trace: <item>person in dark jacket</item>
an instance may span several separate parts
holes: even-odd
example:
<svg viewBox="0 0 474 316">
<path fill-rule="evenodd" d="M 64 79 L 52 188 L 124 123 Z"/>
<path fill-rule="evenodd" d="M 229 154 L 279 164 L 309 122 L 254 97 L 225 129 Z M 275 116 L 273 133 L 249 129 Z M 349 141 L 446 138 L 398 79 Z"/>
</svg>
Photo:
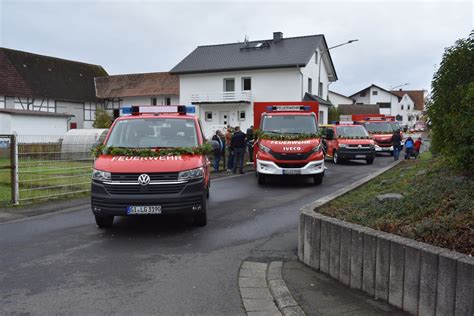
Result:
<svg viewBox="0 0 474 316">
<path fill-rule="evenodd" d="M 232 135 L 230 147 L 232 152 L 234 153 L 234 162 L 232 171 L 235 174 L 238 167 L 241 174 L 243 174 L 243 163 L 246 144 L 246 135 L 242 132 L 240 131 L 240 127 L 236 126 L 234 130 L 234 134 Z"/>
<path fill-rule="evenodd" d="M 412 138 L 410 137 L 409 136 L 405 142 L 405 159 L 410 159 L 413 153 L 414 142 Z"/>
<path fill-rule="evenodd" d="M 247 140 L 247 148 L 249 156 L 249 162 L 253 162 L 253 153 L 254 139 L 254 135 L 253 126 L 250 126 L 250 128 L 248 128 L 246 132 Z"/>
<path fill-rule="evenodd" d="M 392 138 L 392 142 L 393 150 L 394 160 L 399 160 L 399 157 L 401 149 L 401 143 L 402 139 L 401 137 L 400 130 L 397 130 L 393 133 Z"/>
<path fill-rule="evenodd" d="M 225 145 L 223 139 L 223 135 L 221 131 L 217 130 L 215 135 L 213 135 L 212 140 L 217 142 L 220 145 L 215 148 L 213 148 L 214 158 L 213 162 L 214 172 L 219 172 L 219 165 L 221 158 L 225 153 Z"/>
</svg>

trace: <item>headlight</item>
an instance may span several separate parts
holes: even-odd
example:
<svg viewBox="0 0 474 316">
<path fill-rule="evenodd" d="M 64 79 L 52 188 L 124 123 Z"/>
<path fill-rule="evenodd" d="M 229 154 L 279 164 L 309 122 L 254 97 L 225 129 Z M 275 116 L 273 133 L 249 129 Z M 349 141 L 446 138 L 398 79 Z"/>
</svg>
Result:
<svg viewBox="0 0 474 316">
<path fill-rule="evenodd" d="M 268 153 L 272 150 L 271 149 L 259 143 L 259 149 L 267 153 Z"/>
<path fill-rule="evenodd" d="M 345 148 L 349 146 L 346 144 L 339 144 L 340 149 L 341 148 Z"/>
<path fill-rule="evenodd" d="M 92 178 L 93 180 L 102 181 L 110 181 L 111 179 L 111 173 L 109 172 L 102 171 L 94 169 L 93 168 Z"/>
<path fill-rule="evenodd" d="M 204 174 L 204 170 L 203 167 L 198 168 L 180 172 L 178 178 L 178 180 L 187 180 L 203 178 Z"/>
<path fill-rule="evenodd" d="M 313 148 L 312 151 L 315 152 L 319 152 L 322 148 L 321 143 L 320 144 Z"/>
</svg>

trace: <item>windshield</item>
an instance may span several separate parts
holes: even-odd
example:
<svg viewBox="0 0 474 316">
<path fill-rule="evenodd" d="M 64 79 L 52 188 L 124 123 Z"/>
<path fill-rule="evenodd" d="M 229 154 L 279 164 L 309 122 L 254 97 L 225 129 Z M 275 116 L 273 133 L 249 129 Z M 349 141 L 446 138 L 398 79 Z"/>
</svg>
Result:
<svg viewBox="0 0 474 316">
<path fill-rule="evenodd" d="M 195 124 L 193 120 L 168 118 L 146 118 L 140 119 L 121 120 L 116 123 L 106 144 L 107 147 L 143 148 L 176 147 L 197 147 L 198 143 Z"/>
<path fill-rule="evenodd" d="M 336 132 L 338 136 L 347 137 L 367 137 L 369 136 L 365 128 L 359 125 L 360 126 L 337 126 L 336 128 Z"/>
<path fill-rule="evenodd" d="M 364 125 L 367 130 L 368 131 L 372 133 L 393 133 L 394 130 L 393 129 L 390 123 L 386 122 L 368 122 L 364 124 Z"/>
<path fill-rule="evenodd" d="M 268 115 L 264 116 L 262 126 L 262 131 L 266 132 L 270 132 L 278 134 L 316 134 L 318 130 L 316 121 L 315 116 L 311 115 L 286 115 L 282 116 L 280 115 L 276 116 Z"/>
<path fill-rule="evenodd" d="M 399 124 L 400 123 L 395 122 L 391 122 L 393 123 L 390 123 L 391 127 L 392 127 L 393 131 L 401 130 L 401 128 Z"/>
</svg>

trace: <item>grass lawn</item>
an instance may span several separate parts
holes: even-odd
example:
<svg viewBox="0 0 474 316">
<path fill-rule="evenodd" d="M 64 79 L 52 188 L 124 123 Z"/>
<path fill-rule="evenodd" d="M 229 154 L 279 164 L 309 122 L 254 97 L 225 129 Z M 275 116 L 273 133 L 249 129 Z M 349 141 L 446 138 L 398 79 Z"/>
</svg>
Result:
<svg viewBox="0 0 474 316">
<path fill-rule="evenodd" d="M 316 210 L 322 214 L 417 240 L 445 248 L 468 254 L 473 254 L 474 210 L 474 178 L 470 175 L 462 175 L 448 168 L 443 162 L 442 158 L 434 158 L 428 153 L 424 153 L 420 159 L 404 161 L 392 169 L 361 187 L 338 198 Z M 401 193 L 405 199 L 386 201 L 382 203 L 377 200 L 375 196 L 386 193 Z"/>
</svg>

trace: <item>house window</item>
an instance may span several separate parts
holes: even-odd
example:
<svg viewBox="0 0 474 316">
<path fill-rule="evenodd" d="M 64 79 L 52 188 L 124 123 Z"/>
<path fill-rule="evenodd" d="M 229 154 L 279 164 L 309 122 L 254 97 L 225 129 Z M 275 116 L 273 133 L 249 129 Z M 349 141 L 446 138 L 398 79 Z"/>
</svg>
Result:
<svg viewBox="0 0 474 316">
<path fill-rule="evenodd" d="M 407 105 L 407 110 L 410 110 L 410 105 Z"/>
<path fill-rule="evenodd" d="M 321 81 L 319 84 L 319 96 L 322 97 L 323 93 L 323 84 Z"/>
<path fill-rule="evenodd" d="M 312 94 L 312 78 L 308 78 L 308 93 Z"/>
<path fill-rule="evenodd" d="M 165 97 L 165 105 L 171 105 L 171 98 L 169 97 Z"/>
<path fill-rule="evenodd" d="M 246 117 L 246 115 L 245 111 L 239 111 L 238 115 L 239 119 L 239 121 L 245 121 Z"/>
<path fill-rule="evenodd" d="M 205 112 L 205 121 L 212 121 L 213 117 L 213 113 L 211 112 Z"/>
<path fill-rule="evenodd" d="M 157 98 L 151 98 L 151 105 L 157 105 Z"/>
<path fill-rule="evenodd" d="M 235 80 L 234 78 L 230 78 L 228 79 L 224 79 L 224 91 L 227 92 L 231 92 L 235 91 Z"/>
<path fill-rule="evenodd" d="M 378 91 L 374 91 L 376 90 L 372 91 L 372 95 L 375 95 L 373 96 L 378 95 Z"/>
<path fill-rule="evenodd" d="M 318 119 L 318 123 L 320 124 L 324 124 L 324 113 L 323 111 L 319 111 Z"/>
<path fill-rule="evenodd" d="M 88 102 L 84 104 L 84 120 L 87 121 L 94 121 L 95 119 L 95 115 L 97 107 L 97 104 L 90 102 Z"/>
<path fill-rule="evenodd" d="M 318 51 L 315 51 L 315 64 L 318 64 Z"/>
<path fill-rule="evenodd" d="M 242 78 L 242 90 L 245 91 L 250 91 L 251 89 L 251 78 Z"/>
<path fill-rule="evenodd" d="M 363 105 L 363 103 L 361 102 L 357 102 L 356 105 Z"/>
<path fill-rule="evenodd" d="M 1 97 L 0 98 L 0 109 L 2 109 L 6 108 L 6 101 L 4 96 L 3 96 Z"/>
<path fill-rule="evenodd" d="M 404 105 L 401 105 L 401 110 L 404 110 Z"/>
<path fill-rule="evenodd" d="M 360 97 L 365 97 L 366 96 L 366 92 L 364 91 L 362 92 L 360 92 Z"/>
</svg>

